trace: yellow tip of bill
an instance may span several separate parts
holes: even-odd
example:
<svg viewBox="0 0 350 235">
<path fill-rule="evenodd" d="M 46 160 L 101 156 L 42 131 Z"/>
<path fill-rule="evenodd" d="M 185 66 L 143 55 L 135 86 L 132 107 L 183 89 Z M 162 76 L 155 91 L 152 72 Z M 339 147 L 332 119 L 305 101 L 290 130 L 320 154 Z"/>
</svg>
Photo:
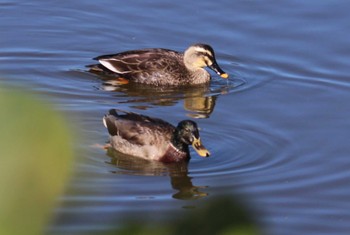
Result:
<svg viewBox="0 0 350 235">
<path fill-rule="evenodd" d="M 230 76 L 226 73 L 224 73 L 220 75 L 222 78 L 226 78 L 225 79 L 229 77 Z"/>
</svg>

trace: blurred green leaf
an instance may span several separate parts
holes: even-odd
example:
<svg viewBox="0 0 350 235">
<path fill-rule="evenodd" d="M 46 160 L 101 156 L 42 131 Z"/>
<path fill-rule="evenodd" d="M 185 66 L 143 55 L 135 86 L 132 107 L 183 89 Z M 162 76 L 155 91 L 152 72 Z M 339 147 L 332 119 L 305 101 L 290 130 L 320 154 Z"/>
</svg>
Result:
<svg viewBox="0 0 350 235">
<path fill-rule="evenodd" d="M 61 194 L 70 171 L 72 158 L 73 154 L 71 145 L 72 141 L 71 136 L 66 127 L 62 117 L 45 103 L 22 91 L 9 88 L 0 88 L 0 154 L 1 158 L 0 171 L 0 183 L 1 187 L 0 200 L 0 234 L 23 235 L 38 234 L 42 234 L 46 224 L 49 222 L 52 210 L 57 201 L 57 196 Z"/>
<path fill-rule="evenodd" d="M 240 198 L 231 195 L 213 198 L 200 204 L 200 208 L 195 208 L 191 211 L 185 211 L 180 217 L 178 213 L 170 222 L 164 223 L 159 223 L 146 219 L 143 221 L 130 221 L 123 224 L 122 228 L 112 233 L 106 233 L 109 234 L 118 234 L 125 235 L 129 234 L 138 235 L 156 235 L 164 234 L 175 235 L 179 234 L 200 235 L 210 235 L 214 234 L 223 235 L 256 235 L 260 234 L 254 217 L 250 213 L 247 207 Z M 145 218 L 149 218 L 146 215 Z"/>
</svg>

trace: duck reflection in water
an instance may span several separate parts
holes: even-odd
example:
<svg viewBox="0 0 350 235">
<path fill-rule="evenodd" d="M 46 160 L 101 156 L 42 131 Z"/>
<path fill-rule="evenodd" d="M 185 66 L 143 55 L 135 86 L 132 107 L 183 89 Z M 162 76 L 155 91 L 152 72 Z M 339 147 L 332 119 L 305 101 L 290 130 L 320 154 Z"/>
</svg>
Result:
<svg viewBox="0 0 350 235">
<path fill-rule="evenodd" d="M 209 118 L 214 110 L 218 96 L 229 93 L 232 88 L 240 86 L 242 83 L 235 82 L 225 83 L 226 84 L 212 82 L 211 84 L 203 84 L 194 86 L 178 87 L 154 87 L 146 85 L 135 84 L 117 85 L 110 84 L 111 81 L 104 81 L 100 88 L 107 91 L 111 92 L 112 96 L 111 98 L 113 103 L 117 100 L 119 104 L 129 104 L 131 107 L 143 110 L 151 108 L 155 106 L 172 106 L 183 100 L 184 109 L 188 111 L 187 115 L 193 118 Z"/>
<path fill-rule="evenodd" d="M 173 198 L 183 200 L 193 200 L 201 198 L 208 196 L 209 194 L 200 190 L 207 188 L 207 186 L 194 186 L 192 182 L 192 177 L 189 177 L 188 172 L 188 161 L 184 161 L 176 163 L 164 163 L 156 161 L 149 161 L 144 159 L 132 157 L 118 152 L 112 148 L 107 148 L 107 155 L 111 158 L 109 164 L 116 166 L 119 170 L 111 172 L 116 174 L 131 175 L 156 176 L 169 176 L 172 188 L 177 191 L 172 195 Z"/>
</svg>

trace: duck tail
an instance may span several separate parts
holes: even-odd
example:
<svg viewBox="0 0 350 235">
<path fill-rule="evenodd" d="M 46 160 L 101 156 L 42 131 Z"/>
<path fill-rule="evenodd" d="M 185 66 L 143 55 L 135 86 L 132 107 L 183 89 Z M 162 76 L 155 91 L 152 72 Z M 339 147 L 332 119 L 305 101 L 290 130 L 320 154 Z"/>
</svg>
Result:
<svg viewBox="0 0 350 235">
<path fill-rule="evenodd" d="M 110 109 L 108 113 L 110 114 L 108 115 L 112 115 L 117 117 L 118 115 L 119 117 L 118 112 L 118 111 L 122 111 L 120 110 L 114 109 Z"/>
</svg>

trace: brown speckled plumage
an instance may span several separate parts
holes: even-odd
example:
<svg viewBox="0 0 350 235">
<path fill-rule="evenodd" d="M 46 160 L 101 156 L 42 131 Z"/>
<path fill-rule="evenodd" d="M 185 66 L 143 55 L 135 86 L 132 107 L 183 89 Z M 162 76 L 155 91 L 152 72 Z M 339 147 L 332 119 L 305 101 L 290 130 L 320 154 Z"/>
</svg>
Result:
<svg viewBox="0 0 350 235">
<path fill-rule="evenodd" d="M 175 127 L 169 123 L 157 118 L 153 118 L 146 116 L 120 110 L 112 109 L 109 114 L 105 115 L 103 121 L 110 135 L 110 143 L 113 148 L 122 153 L 150 160 L 155 160 L 165 162 L 176 162 L 190 159 L 188 145 L 192 144 L 195 149 L 201 156 L 205 157 L 209 156 L 209 153 L 200 142 L 197 126 L 193 121 L 187 120 L 180 122 L 178 126 Z"/>
<path fill-rule="evenodd" d="M 172 50 L 159 48 L 135 50 L 123 52 L 117 54 L 105 55 L 94 58 L 101 63 L 98 65 L 90 65 L 90 71 L 97 72 L 108 73 L 109 75 L 113 74 L 117 77 L 121 77 L 130 81 L 140 83 L 154 85 L 181 85 L 200 84 L 209 82 L 210 78 L 210 74 L 203 68 L 208 67 L 212 69 L 222 77 L 227 78 L 228 75 L 217 65 L 213 49 L 209 45 L 201 44 L 194 44 L 187 49 L 184 54 Z"/>
</svg>

